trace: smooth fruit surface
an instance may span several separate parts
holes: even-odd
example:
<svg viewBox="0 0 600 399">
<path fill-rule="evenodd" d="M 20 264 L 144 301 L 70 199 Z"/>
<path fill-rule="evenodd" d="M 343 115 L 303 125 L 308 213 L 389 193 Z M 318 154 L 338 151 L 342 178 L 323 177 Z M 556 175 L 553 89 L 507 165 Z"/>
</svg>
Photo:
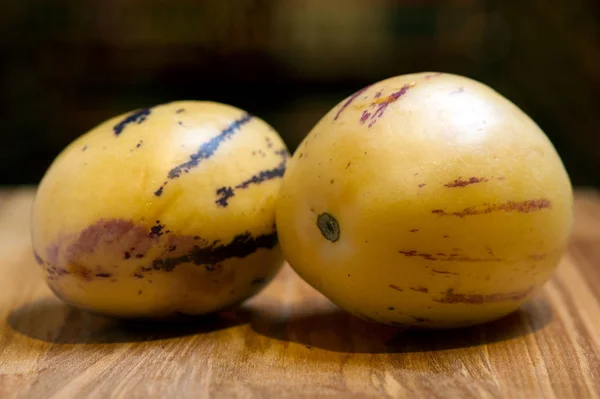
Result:
<svg viewBox="0 0 600 399">
<path fill-rule="evenodd" d="M 235 107 L 217 103 L 188 101 L 171 103 L 137 111 L 108 120 L 76 140 L 61 153 L 48 170 L 39 187 L 33 210 L 33 244 L 37 260 L 43 268 L 50 288 L 62 299 L 78 307 L 105 314 L 126 317 L 163 317 L 181 313 L 194 315 L 208 313 L 241 301 L 260 290 L 275 274 L 283 262 L 274 225 L 275 201 L 288 156 L 284 143 L 276 132 L 264 122 Z"/>
<path fill-rule="evenodd" d="M 301 277 L 339 306 L 363 318 L 400 326 L 443 327 L 467 326 L 495 319 L 514 311 L 551 276 L 565 248 L 572 223 L 572 192 L 569 179 L 560 159 L 547 137 L 527 115 L 507 99 L 483 84 L 460 76 L 436 73 L 422 73 L 395 77 L 379 82 L 360 90 L 337 105 L 314 127 L 295 152 L 284 178 L 277 205 L 276 217 L 280 241 L 286 258 Z"/>
</svg>

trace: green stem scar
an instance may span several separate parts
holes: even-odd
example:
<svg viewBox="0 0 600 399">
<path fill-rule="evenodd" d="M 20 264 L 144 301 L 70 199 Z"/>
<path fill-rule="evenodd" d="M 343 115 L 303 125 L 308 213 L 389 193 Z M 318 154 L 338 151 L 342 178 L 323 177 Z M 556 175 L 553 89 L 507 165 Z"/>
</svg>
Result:
<svg viewBox="0 0 600 399">
<path fill-rule="evenodd" d="M 328 240 L 332 242 L 338 241 L 340 233 L 340 230 L 338 222 L 333 216 L 327 213 L 323 213 L 318 216 L 317 221 L 317 225 L 321 232 L 324 237 Z"/>
</svg>

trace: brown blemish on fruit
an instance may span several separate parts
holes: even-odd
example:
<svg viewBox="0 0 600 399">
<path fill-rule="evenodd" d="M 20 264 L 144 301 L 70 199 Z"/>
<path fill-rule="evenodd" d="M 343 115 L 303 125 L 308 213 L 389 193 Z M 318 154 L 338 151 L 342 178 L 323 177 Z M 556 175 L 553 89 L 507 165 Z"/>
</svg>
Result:
<svg viewBox="0 0 600 399">
<path fill-rule="evenodd" d="M 345 169 L 348 169 L 351 164 L 351 162 L 347 162 L 349 163 L 347 164 Z"/>
<path fill-rule="evenodd" d="M 435 73 L 429 74 L 425 76 L 425 79 L 429 79 L 440 76 L 441 75 L 443 74 L 441 72 L 437 72 Z"/>
<path fill-rule="evenodd" d="M 487 182 L 489 181 L 489 179 L 482 177 L 471 177 L 467 180 L 463 180 L 460 176 L 459 178 L 449 183 L 443 185 L 446 187 L 453 188 L 461 187 L 465 187 L 469 185 L 478 183 Z"/>
<path fill-rule="evenodd" d="M 91 270 L 82 265 L 74 263 L 72 263 L 67 266 L 67 271 L 69 272 L 73 275 L 77 277 L 82 278 L 87 281 L 92 281 Z"/>
<path fill-rule="evenodd" d="M 398 291 L 403 292 L 404 290 L 395 285 L 391 284 L 388 286 L 393 289 Z"/>
<path fill-rule="evenodd" d="M 429 292 L 428 288 L 422 287 L 410 287 L 410 289 L 414 291 L 423 293 L 427 293 Z"/>
<path fill-rule="evenodd" d="M 370 85 L 359 90 L 349 97 L 347 101 L 343 104 L 342 105 L 336 114 L 333 120 L 336 121 L 342 113 L 352 102 L 369 88 L 372 86 Z"/>
<path fill-rule="evenodd" d="M 459 275 L 459 273 L 452 272 L 446 271 L 439 271 L 441 270 L 432 269 L 433 274 L 434 273 L 450 275 Z"/>
<path fill-rule="evenodd" d="M 548 254 L 540 253 L 542 254 L 534 254 L 529 256 L 528 258 L 532 260 L 542 260 L 546 258 Z"/>
<path fill-rule="evenodd" d="M 413 229 L 409 230 L 409 232 L 414 233 L 414 232 L 418 232 L 420 230 L 418 229 Z"/>
<path fill-rule="evenodd" d="M 482 206 L 474 207 L 469 207 L 457 212 L 447 212 L 441 209 L 432 210 L 431 213 L 441 216 L 451 216 L 462 217 L 486 214 L 499 211 L 508 212 L 512 212 L 529 213 L 551 208 L 551 202 L 545 198 L 537 199 L 517 202 L 512 200 L 502 204 L 483 204 Z"/>
<path fill-rule="evenodd" d="M 446 303 L 451 304 L 455 303 L 474 304 L 481 304 L 508 301 L 519 301 L 523 300 L 533 291 L 533 287 L 524 290 L 505 293 L 485 294 L 487 295 L 479 294 L 467 294 L 455 293 L 453 289 L 449 289 L 445 294 L 445 296 L 439 299 L 434 299 L 434 301 L 441 303 Z"/>
<path fill-rule="evenodd" d="M 396 309 L 395 308 L 390 306 L 389 308 L 388 306 L 388 310 L 392 311 Z"/>
<path fill-rule="evenodd" d="M 112 276 L 112 274 L 110 273 L 96 273 L 95 276 L 97 277 L 104 278 L 108 278 Z"/>
<path fill-rule="evenodd" d="M 449 236 L 447 235 L 443 235 L 444 240 L 445 239 L 449 238 Z"/>
<path fill-rule="evenodd" d="M 397 251 L 401 254 L 408 257 L 418 257 L 422 258 L 426 260 L 435 261 L 468 262 L 500 262 L 504 259 L 496 258 L 473 258 L 459 254 L 450 254 L 438 253 L 434 254 L 426 253 L 420 253 L 415 250 L 410 250 L 408 251 Z"/>
<path fill-rule="evenodd" d="M 420 184 L 419 183 L 418 187 L 421 188 L 427 185 L 424 183 Z"/>
</svg>

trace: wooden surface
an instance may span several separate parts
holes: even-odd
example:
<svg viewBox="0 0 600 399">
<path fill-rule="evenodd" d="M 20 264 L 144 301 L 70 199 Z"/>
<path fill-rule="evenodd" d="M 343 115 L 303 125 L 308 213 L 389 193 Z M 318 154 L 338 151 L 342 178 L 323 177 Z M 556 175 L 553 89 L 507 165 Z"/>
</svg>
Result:
<svg viewBox="0 0 600 399">
<path fill-rule="evenodd" d="M 0 398 L 39 397 L 197 398 L 202 397 L 374 397 L 434 397 L 579 398 L 600 397 L 600 195 L 590 191 L 577 193 L 576 222 L 569 251 L 550 283 L 521 310 L 501 320 L 481 327 L 450 331 L 408 332 L 364 322 L 337 309 L 304 283 L 288 268 L 260 295 L 240 309 L 185 325 L 119 323 L 70 308 L 53 297 L 40 278 L 38 268 L 32 256 L 29 239 L 29 214 L 33 193 L 31 189 L 0 191 Z"/>
</svg>

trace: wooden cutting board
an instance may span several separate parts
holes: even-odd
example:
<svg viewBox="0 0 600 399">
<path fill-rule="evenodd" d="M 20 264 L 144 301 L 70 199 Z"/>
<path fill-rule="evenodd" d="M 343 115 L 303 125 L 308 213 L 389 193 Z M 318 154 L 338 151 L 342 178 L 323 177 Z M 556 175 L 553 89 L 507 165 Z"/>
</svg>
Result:
<svg viewBox="0 0 600 399">
<path fill-rule="evenodd" d="M 567 398 L 600 397 L 600 195 L 592 191 L 579 191 L 576 198 L 576 222 L 569 250 L 551 282 L 518 312 L 491 324 L 462 330 L 409 332 L 364 322 L 339 310 L 301 280 L 287 266 L 267 289 L 240 309 L 184 326 L 161 324 L 129 324 L 98 317 L 69 307 L 54 298 L 41 279 L 38 268 L 32 256 L 29 238 L 29 214 L 34 192 L 30 187 L 0 191 L 0 369 L 0 398 L 25 397 L 39 398 L 64 397 L 116 398 L 285 397 L 380 397 Z"/>
</svg>

